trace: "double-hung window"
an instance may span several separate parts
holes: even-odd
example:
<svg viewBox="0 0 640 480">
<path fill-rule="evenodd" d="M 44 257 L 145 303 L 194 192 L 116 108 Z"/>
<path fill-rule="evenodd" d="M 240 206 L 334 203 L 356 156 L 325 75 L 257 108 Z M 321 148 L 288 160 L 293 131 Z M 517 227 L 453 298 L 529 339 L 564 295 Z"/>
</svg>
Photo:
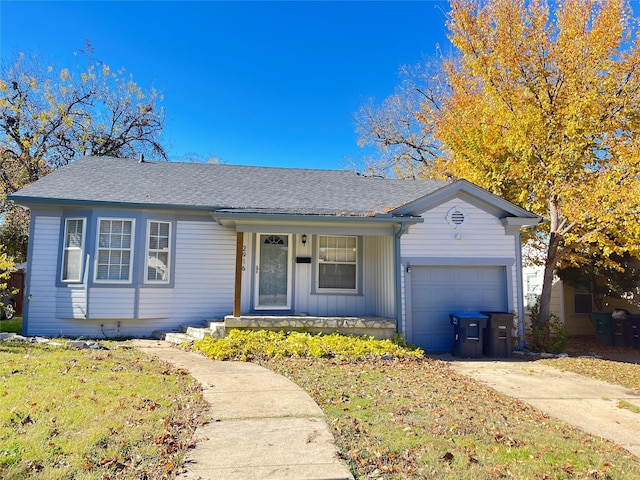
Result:
<svg viewBox="0 0 640 480">
<path fill-rule="evenodd" d="M 357 267 L 358 255 L 358 239 L 354 236 L 330 236 L 320 235 L 318 238 L 317 286 L 318 290 L 353 292 L 357 291 L 358 286 L 357 277 L 358 265 Z"/>
<path fill-rule="evenodd" d="M 97 264 L 95 277 L 97 282 L 127 283 L 131 282 L 134 233 L 134 220 L 130 219 L 105 219 L 103 218 L 98 220 L 99 226 L 98 237 L 97 260 Z"/>
<path fill-rule="evenodd" d="M 593 310 L 592 306 L 593 302 L 593 298 L 591 293 L 589 292 L 587 288 L 579 286 L 574 286 L 574 313 L 579 314 L 589 313 Z"/>
<path fill-rule="evenodd" d="M 64 282 L 80 282 L 82 279 L 82 273 L 83 257 L 85 234 L 85 222 L 83 218 L 68 218 L 65 222 L 63 253 L 61 279 Z"/>
<path fill-rule="evenodd" d="M 148 221 L 148 230 L 146 264 L 146 272 L 145 283 L 169 283 L 170 277 L 170 251 L 171 223 L 163 221 Z"/>
</svg>

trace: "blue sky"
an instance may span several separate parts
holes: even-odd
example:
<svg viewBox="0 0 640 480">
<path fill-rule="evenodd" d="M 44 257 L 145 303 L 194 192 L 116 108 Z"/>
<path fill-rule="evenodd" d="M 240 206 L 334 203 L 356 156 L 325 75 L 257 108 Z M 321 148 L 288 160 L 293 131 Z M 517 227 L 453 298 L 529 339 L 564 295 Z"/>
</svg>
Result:
<svg viewBox="0 0 640 480">
<path fill-rule="evenodd" d="M 95 56 L 113 68 L 124 67 L 142 87 L 152 85 L 163 93 L 166 112 L 165 137 L 171 159 L 178 159 L 191 152 L 206 158 L 215 155 L 228 164 L 343 169 L 350 159 L 358 160 L 366 153 L 357 146 L 353 113 L 370 97 L 381 99 L 390 94 L 398 81 L 397 71 L 402 64 L 414 64 L 442 49 L 449 50 L 445 26 L 446 1 L 307 2 L 125 1 L 24 1 L 0 0 L 0 54 L 4 60 L 18 51 L 35 53 L 60 67 L 74 65 L 74 52 L 84 48 L 86 38 L 93 44 Z"/>
</svg>

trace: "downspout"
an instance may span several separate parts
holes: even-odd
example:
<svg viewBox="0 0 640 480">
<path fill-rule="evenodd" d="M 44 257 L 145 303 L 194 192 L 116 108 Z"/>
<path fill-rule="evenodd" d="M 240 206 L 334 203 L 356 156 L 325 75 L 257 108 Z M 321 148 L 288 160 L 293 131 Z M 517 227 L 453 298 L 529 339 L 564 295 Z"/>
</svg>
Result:
<svg viewBox="0 0 640 480">
<path fill-rule="evenodd" d="M 394 238 L 395 260 L 395 289 L 396 307 L 397 329 L 397 334 L 402 334 L 402 305 L 401 301 L 402 289 L 401 281 L 402 281 L 401 275 L 402 271 L 400 267 L 401 265 L 401 251 L 400 238 L 407 230 L 407 223 L 403 220 L 400 225 L 400 229 L 395 233 Z"/>
<path fill-rule="evenodd" d="M 525 301 L 523 284 L 524 280 L 523 275 L 522 248 L 523 236 L 525 232 L 521 229 L 518 234 L 517 253 L 516 258 L 517 262 L 517 266 L 516 268 L 518 277 L 517 284 L 518 306 L 519 306 L 517 314 L 520 319 L 518 323 L 518 334 L 519 338 L 518 347 L 520 349 L 524 349 L 526 345 L 525 346 L 526 323 L 524 303 Z"/>
</svg>

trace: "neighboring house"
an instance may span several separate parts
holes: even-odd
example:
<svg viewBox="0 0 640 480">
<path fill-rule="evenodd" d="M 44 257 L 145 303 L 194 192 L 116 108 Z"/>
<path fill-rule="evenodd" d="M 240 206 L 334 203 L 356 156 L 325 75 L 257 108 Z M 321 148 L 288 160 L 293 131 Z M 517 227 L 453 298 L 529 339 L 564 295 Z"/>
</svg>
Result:
<svg viewBox="0 0 640 480">
<path fill-rule="evenodd" d="M 593 294 L 583 287 L 577 286 L 562 280 L 558 276 L 554 276 L 551 298 L 551 313 L 557 317 L 561 323 L 565 325 L 570 336 L 586 336 L 595 335 L 596 331 L 591 314 L 596 309 Z M 537 265 L 523 265 L 524 298 L 527 328 L 531 326 L 529 317 L 530 309 L 536 302 L 542 290 L 544 267 Z M 611 312 L 616 308 L 622 308 L 634 313 L 638 313 L 638 306 L 630 299 L 606 297 L 602 299 L 603 311 Z M 532 250 L 525 244 L 522 251 L 526 252 L 525 257 L 532 257 Z"/>
<path fill-rule="evenodd" d="M 225 317 L 230 324 L 239 325 L 285 318 L 293 326 L 323 324 L 348 325 L 357 317 L 360 325 L 384 323 L 430 352 L 449 351 L 453 335 L 448 313 L 455 311 L 508 311 L 517 314 L 519 334 L 523 331 L 523 297 L 520 228 L 537 224 L 540 218 L 466 181 L 404 180 L 364 177 L 348 171 L 290 169 L 190 163 L 144 162 L 128 159 L 84 157 L 9 197 L 14 201 L 31 209 L 31 219 L 24 327 L 26 335 L 107 336 L 150 336 L 153 331 L 174 328 L 181 324 Z"/>
</svg>

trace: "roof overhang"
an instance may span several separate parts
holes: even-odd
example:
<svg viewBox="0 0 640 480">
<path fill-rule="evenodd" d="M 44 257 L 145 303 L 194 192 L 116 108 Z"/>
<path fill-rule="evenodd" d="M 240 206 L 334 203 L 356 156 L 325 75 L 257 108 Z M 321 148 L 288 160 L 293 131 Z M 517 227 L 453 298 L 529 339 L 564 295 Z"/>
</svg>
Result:
<svg viewBox="0 0 640 480">
<path fill-rule="evenodd" d="M 272 214 L 224 212 L 209 212 L 212 218 L 221 225 L 239 232 L 260 233 L 341 234 L 348 233 L 361 235 L 393 235 L 403 225 L 422 223 L 425 219 L 413 216 L 401 217 L 393 217 L 388 215 L 364 217 L 348 216 Z"/>
<path fill-rule="evenodd" d="M 500 219 L 502 223 L 505 227 L 518 227 L 516 228 L 532 227 L 538 225 L 542 221 L 542 217 L 504 217 Z"/>
</svg>

